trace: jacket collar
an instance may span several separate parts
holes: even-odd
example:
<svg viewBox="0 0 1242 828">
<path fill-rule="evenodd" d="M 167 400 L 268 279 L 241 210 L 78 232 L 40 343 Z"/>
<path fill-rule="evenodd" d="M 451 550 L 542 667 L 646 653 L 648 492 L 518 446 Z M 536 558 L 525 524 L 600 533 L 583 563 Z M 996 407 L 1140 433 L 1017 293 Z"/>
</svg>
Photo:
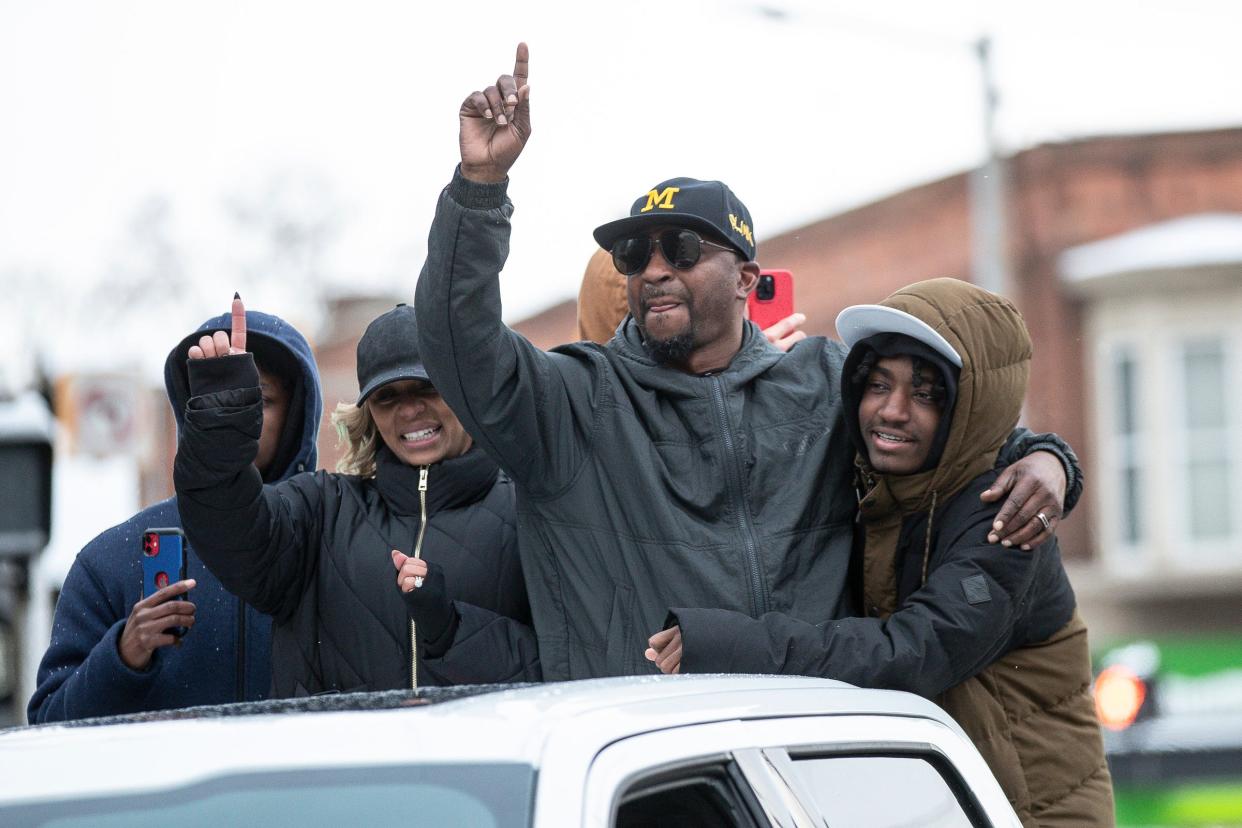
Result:
<svg viewBox="0 0 1242 828">
<path fill-rule="evenodd" d="M 661 365 L 651 359 L 643 346 L 641 334 L 632 316 L 626 316 L 608 346 L 630 363 L 632 373 L 646 386 L 657 390 L 683 393 L 689 388 L 701 388 L 696 382 L 703 378 Z M 742 346 L 726 368 L 711 375 L 720 378 L 727 386 L 734 387 L 744 385 L 765 371 L 781 358 L 782 353 L 769 343 L 759 328 L 747 319 L 744 324 Z"/>
<path fill-rule="evenodd" d="M 862 457 L 856 456 L 855 461 L 859 477 L 861 494 L 859 520 L 864 523 L 882 522 L 893 517 L 928 510 L 931 499 L 931 485 L 935 476 L 935 469 L 911 475 L 887 475 L 876 473 Z"/>
<path fill-rule="evenodd" d="M 479 448 L 473 448 L 461 456 L 425 467 L 411 466 L 398 459 L 382 444 L 376 456 L 376 485 L 380 495 L 393 512 L 405 515 L 420 515 L 419 481 L 421 468 L 428 468 L 426 503 L 428 515 L 444 509 L 458 507 L 477 501 L 487 494 L 495 483 L 499 473 L 499 466 Z"/>
</svg>

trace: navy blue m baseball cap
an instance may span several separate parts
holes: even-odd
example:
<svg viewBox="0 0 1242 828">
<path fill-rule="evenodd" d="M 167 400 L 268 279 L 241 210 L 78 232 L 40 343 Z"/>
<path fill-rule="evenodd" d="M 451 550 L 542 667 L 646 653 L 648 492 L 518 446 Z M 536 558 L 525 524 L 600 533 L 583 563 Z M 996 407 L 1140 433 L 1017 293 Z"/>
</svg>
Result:
<svg viewBox="0 0 1242 828">
<path fill-rule="evenodd" d="M 628 216 L 597 227 L 592 235 L 604 250 L 611 250 L 616 240 L 634 235 L 654 226 L 669 225 L 698 230 L 726 242 L 748 261 L 754 260 L 756 251 L 750 214 L 746 207 L 726 185 L 719 181 L 703 181 L 691 178 L 679 177 L 661 182 L 635 200 Z"/>
</svg>

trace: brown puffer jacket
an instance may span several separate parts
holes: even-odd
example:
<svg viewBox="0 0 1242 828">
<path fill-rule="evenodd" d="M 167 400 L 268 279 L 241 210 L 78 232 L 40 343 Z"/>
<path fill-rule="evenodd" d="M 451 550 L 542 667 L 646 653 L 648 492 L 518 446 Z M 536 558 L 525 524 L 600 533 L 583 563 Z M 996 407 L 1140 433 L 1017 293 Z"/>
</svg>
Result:
<svg viewBox="0 0 1242 828">
<path fill-rule="evenodd" d="M 1072 828 L 1115 825 L 1112 789 L 1090 692 L 1090 668 L 1086 626 L 1076 611 L 1070 622 L 1045 641 L 1011 651 L 977 675 L 948 690 L 936 701 L 959 722 L 987 761 L 1024 825 Z"/>
<path fill-rule="evenodd" d="M 996 454 L 1018 418 L 1026 388 L 1032 346 L 1019 312 L 1005 299 L 955 279 L 937 279 L 908 286 L 881 303 L 921 318 L 953 345 L 963 359 L 950 431 L 940 463 L 931 471 L 897 478 L 872 476 L 872 510 L 865 509 L 864 593 L 867 607 L 877 607 L 879 617 L 887 617 L 911 589 L 911 570 L 926 570 L 931 544 L 905 543 L 915 559 L 898 560 L 903 525 L 909 530 L 911 513 L 924 513 L 933 521 L 946 517 L 933 510 L 936 499 L 944 505 L 957 494 L 978 497 L 971 483 L 993 467 Z M 1025 826 L 1110 826 L 1114 824 L 1112 789 L 1090 691 L 1091 675 L 1086 626 L 1075 609 L 1069 621 L 1048 637 L 1012 648 L 973 676 L 945 691 L 937 700 L 960 723 L 993 770 Z M 1051 603 L 1040 607 L 1040 592 L 1027 592 L 1030 631 L 1039 630 L 1040 613 L 1053 612 Z M 1055 552 L 1055 539 L 1031 554 Z M 996 547 L 998 557 L 1025 554 Z M 1055 573 L 1064 578 L 1058 557 Z"/>
</svg>

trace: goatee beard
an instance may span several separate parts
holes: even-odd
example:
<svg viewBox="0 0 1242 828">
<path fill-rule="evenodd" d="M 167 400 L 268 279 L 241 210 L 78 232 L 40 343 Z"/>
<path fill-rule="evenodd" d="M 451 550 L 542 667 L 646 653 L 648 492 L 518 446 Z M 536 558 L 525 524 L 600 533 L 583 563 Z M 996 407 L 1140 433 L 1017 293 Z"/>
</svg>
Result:
<svg viewBox="0 0 1242 828">
<path fill-rule="evenodd" d="M 653 287 L 646 288 L 640 306 L 640 314 L 636 318 L 644 349 L 648 356 L 657 364 L 678 366 L 684 364 L 695 348 L 696 332 L 694 305 L 689 297 L 677 297 L 684 303 L 689 319 L 689 323 L 686 330 L 663 339 L 654 338 L 643 322 L 649 309 L 648 303 L 657 297 L 668 295 L 666 291 Z"/>
<path fill-rule="evenodd" d="M 694 339 L 693 332 L 684 332 L 663 340 L 657 340 L 648 336 L 644 329 L 642 342 L 645 351 L 652 360 L 661 365 L 680 365 L 685 363 L 694 349 Z"/>
</svg>

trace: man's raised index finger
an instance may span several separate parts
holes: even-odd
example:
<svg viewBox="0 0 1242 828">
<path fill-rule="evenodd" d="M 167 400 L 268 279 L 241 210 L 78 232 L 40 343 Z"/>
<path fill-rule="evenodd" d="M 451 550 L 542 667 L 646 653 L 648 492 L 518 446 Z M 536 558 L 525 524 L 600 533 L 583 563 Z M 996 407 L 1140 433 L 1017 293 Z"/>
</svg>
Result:
<svg viewBox="0 0 1242 828">
<path fill-rule="evenodd" d="M 239 294 L 235 293 L 231 308 L 231 330 L 230 345 L 232 353 L 240 353 L 246 351 L 246 339 L 247 335 L 245 309 Z"/>
<path fill-rule="evenodd" d="M 529 50 L 526 42 L 520 42 L 517 47 L 513 74 L 518 91 L 523 86 L 527 84 L 529 72 Z"/>
</svg>

